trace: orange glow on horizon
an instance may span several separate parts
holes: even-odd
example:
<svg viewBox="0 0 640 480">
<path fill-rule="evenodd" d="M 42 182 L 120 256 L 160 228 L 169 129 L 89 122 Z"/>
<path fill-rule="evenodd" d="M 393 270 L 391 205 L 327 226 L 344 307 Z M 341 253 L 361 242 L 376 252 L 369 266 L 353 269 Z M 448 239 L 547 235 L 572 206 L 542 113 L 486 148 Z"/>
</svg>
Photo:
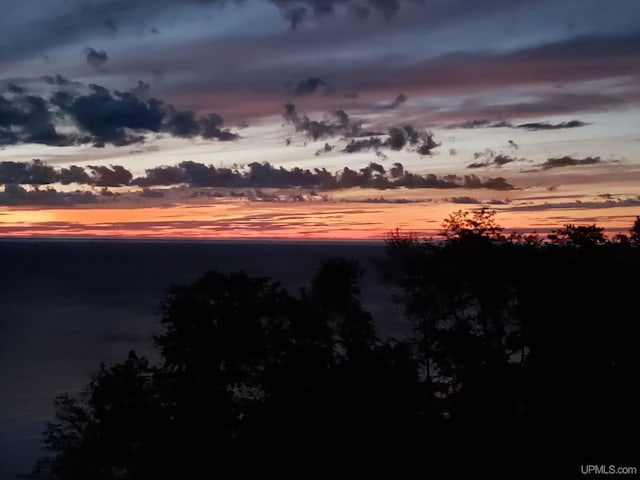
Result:
<svg viewBox="0 0 640 480">
<path fill-rule="evenodd" d="M 238 201 L 203 205 L 135 208 L 101 208 L 81 207 L 52 209 L 24 208 L 0 208 L 0 235 L 6 237 L 82 237 L 216 239 L 293 239 L 326 240 L 382 240 L 394 229 L 425 235 L 437 235 L 443 220 L 453 211 L 469 209 L 475 206 L 446 203 L 410 203 L 406 204 L 353 202 L 317 203 L 242 202 Z M 580 208 L 528 211 L 512 211 L 498 204 L 496 221 L 508 231 L 535 231 L 544 233 L 568 223 L 589 224 L 595 223 L 611 232 L 627 232 L 638 213 L 638 208 L 623 206 L 594 211 Z"/>
</svg>

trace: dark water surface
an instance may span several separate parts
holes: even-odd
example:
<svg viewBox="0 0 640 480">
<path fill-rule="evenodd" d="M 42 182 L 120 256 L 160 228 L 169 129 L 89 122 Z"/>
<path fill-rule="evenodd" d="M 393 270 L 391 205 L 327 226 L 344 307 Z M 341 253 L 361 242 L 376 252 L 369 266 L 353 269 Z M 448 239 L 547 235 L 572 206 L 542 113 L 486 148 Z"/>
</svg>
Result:
<svg viewBox="0 0 640 480">
<path fill-rule="evenodd" d="M 404 324 L 395 306 L 390 303 L 390 289 L 378 281 L 371 261 L 383 255 L 383 244 L 332 243 L 200 242 L 80 240 L 0 240 L 0 480 L 15 478 L 16 473 L 27 471 L 40 452 L 41 433 L 53 413 L 52 400 L 60 393 L 77 391 L 85 385 L 100 362 L 110 363 L 122 360 L 130 349 L 151 354 L 151 336 L 159 331 L 157 307 L 170 284 L 190 283 L 206 270 L 230 271 L 244 269 L 248 274 L 269 276 L 278 280 L 293 293 L 301 286 L 306 285 L 317 265 L 324 259 L 339 256 L 359 260 L 366 272 L 363 288 L 365 306 L 372 312 L 383 334 L 402 335 Z"/>
</svg>

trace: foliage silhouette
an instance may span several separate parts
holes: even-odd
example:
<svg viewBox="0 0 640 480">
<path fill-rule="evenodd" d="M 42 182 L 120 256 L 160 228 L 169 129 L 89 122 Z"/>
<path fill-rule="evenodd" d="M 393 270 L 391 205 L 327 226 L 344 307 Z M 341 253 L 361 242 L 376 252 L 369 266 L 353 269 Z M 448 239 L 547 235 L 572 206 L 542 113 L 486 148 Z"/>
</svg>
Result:
<svg viewBox="0 0 640 480">
<path fill-rule="evenodd" d="M 464 240 L 482 237 L 500 239 L 503 228 L 497 224 L 495 219 L 496 211 L 490 210 L 485 207 L 470 212 L 460 210 L 453 213 L 443 221 L 443 226 L 442 235 L 449 240 Z"/>
<path fill-rule="evenodd" d="M 605 243 L 606 239 L 604 233 L 604 228 L 598 227 L 596 225 L 584 226 L 577 226 L 572 224 L 568 224 L 563 228 L 555 230 L 548 236 L 549 240 L 554 243 L 575 245 L 576 246 L 591 246 Z"/>
<path fill-rule="evenodd" d="M 636 217 L 636 219 L 630 231 L 630 240 L 635 243 L 638 244 L 640 243 L 640 217 Z"/>
<path fill-rule="evenodd" d="M 263 473 L 301 464 L 304 472 L 320 464 L 326 467 L 345 461 L 362 473 L 384 459 L 399 461 L 398 467 L 416 466 L 429 475 L 476 474 L 484 470 L 538 479 L 551 465 L 561 475 L 575 473 L 582 463 L 632 464 L 635 447 L 622 432 L 640 427 L 637 407 L 640 397 L 634 384 L 640 362 L 636 298 L 640 252 L 636 244 L 610 242 L 598 227 L 565 226 L 551 243 L 532 236 L 503 236 L 492 212 L 483 209 L 469 215 L 458 211 L 442 223 L 446 241 L 423 240 L 394 231 L 387 240 L 385 257 L 378 264 L 380 276 L 394 288 L 413 329 L 403 339 L 381 338 L 360 299 L 363 270 L 355 261 L 337 258 L 322 262 L 308 287 L 293 295 L 269 278 L 254 278 L 242 273 L 208 272 L 191 285 L 171 287 L 160 309 L 164 333 L 155 339 L 161 359 L 156 366 L 132 352 L 122 364 L 101 368 L 80 397 L 62 396 L 56 402 L 57 417 L 49 426 L 44 439 L 52 454 L 38 463 L 30 478 L 53 479 L 167 479 L 222 474 L 228 467 L 245 474 L 257 464 Z"/>
</svg>

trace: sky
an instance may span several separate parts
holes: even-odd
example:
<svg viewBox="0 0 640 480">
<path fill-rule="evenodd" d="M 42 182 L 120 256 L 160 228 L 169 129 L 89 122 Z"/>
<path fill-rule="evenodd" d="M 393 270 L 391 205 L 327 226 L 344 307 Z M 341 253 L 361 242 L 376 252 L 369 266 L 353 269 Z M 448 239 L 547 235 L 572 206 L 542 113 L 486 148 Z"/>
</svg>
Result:
<svg viewBox="0 0 640 480">
<path fill-rule="evenodd" d="M 192 238 L 380 239 L 396 228 L 427 234 L 437 232 L 443 219 L 453 211 L 487 206 L 498 211 L 497 221 L 512 230 L 545 232 L 569 223 L 602 225 L 610 232 L 626 231 L 640 212 L 640 2 L 632 0 L 3 0 L 0 18 L 0 186 L 0 236 Z"/>
</svg>

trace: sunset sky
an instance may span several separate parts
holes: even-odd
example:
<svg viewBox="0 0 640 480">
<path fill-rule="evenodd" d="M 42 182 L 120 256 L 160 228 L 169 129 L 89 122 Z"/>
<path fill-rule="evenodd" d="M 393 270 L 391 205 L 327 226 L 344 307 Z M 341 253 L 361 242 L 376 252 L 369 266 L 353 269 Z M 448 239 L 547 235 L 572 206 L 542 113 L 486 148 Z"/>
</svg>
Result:
<svg viewBox="0 0 640 480">
<path fill-rule="evenodd" d="M 0 204 L 0 236 L 110 236 L 172 238 L 382 239 L 393 228 L 432 234 L 451 211 L 488 206 L 498 211 L 498 222 L 512 230 L 544 232 L 567 223 L 598 224 L 612 232 L 627 230 L 640 212 L 640 1 L 628 0 L 3 0 L 0 15 Z"/>
</svg>

